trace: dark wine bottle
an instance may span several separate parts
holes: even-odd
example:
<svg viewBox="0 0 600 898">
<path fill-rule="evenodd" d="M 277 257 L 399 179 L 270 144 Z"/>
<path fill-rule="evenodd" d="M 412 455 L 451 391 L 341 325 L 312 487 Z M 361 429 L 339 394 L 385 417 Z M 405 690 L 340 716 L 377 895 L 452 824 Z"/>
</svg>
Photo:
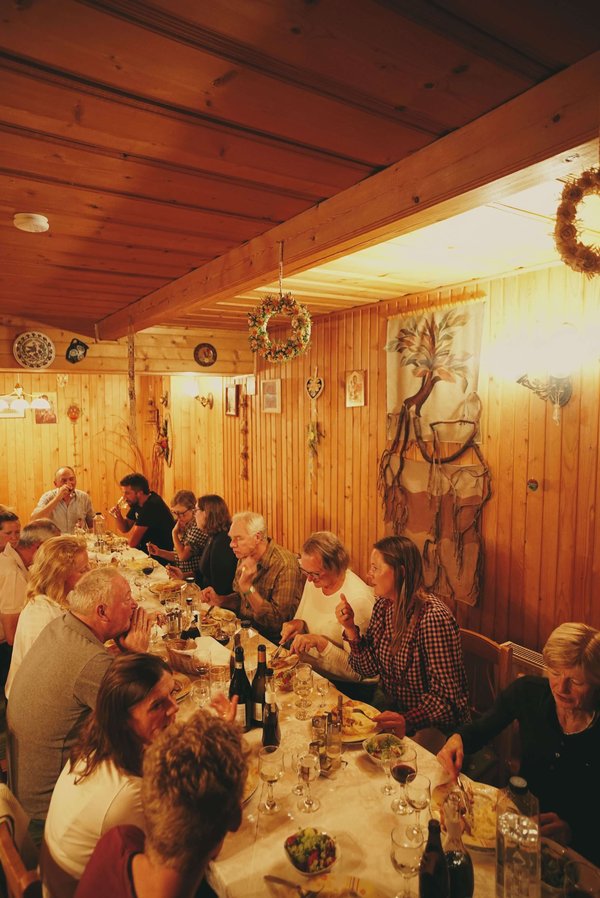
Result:
<svg viewBox="0 0 600 898">
<path fill-rule="evenodd" d="M 234 672 L 235 666 L 235 652 L 236 648 L 240 646 L 240 634 L 239 630 L 234 633 L 233 640 L 233 649 L 230 658 L 230 677 L 232 677 Z"/>
<path fill-rule="evenodd" d="M 265 702 L 266 672 L 266 646 L 259 643 L 257 653 L 257 668 L 253 679 L 252 686 L 253 716 L 253 725 L 262 727 Z"/>
<path fill-rule="evenodd" d="M 281 739 L 279 720 L 279 713 L 277 705 L 275 701 L 275 693 L 269 688 L 265 695 L 265 700 L 263 720 L 263 727 L 262 742 L 263 746 L 279 746 Z"/>
<path fill-rule="evenodd" d="M 439 821 L 431 819 L 428 825 L 429 831 L 428 840 L 420 863 L 419 880 L 419 898 L 449 898 L 449 878 L 447 862 L 442 848 Z"/>
<path fill-rule="evenodd" d="M 462 841 L 461 812 L 460 799 L 456 793 L 450 793 L 444 804 L 444 815 L 447 833 L 444 849 L 448 868 L 450 888 L 450 898 L 472 898 L 474 890 L 474 876 L 472 860 Z"/>
<path fill-rule="evenodd" d="M 244 651 L 242 647 L 238 646 L 235 650 L 235 665 L 233 674 L 231 678 L 229 692 L 229 698 L 232 699 L 236 694 L 238 697 L 238 705 L 236 713 L 236 721 L 246 733 L 252 727 L 252 690 L 244 666 Z"/>
</svg>

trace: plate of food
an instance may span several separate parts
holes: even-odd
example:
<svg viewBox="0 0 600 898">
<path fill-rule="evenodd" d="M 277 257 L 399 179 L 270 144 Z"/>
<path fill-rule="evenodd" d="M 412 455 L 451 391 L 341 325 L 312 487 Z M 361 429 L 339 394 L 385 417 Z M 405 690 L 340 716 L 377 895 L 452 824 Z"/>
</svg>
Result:
<svg viewBox="0 0 600 898">
<path fill-rule="evenodd" d="M 210 622 L 235 621 L 236 617 L 235 613 L 233 611 L 214 605 L 205 605 L 203 602 L 202 606 L 201 617 L 201 623 Z"/>
<path fill-rule="evenodd" d="M 343 715 L 342 738 L 342 743 L 351 743 L 363 741 L 367 736 L 374 734 L 379 731 L 378 724 L 371 719 L 378 716 L 380 712 L 372 706 L 363 702 L 356 700 L 346 699 L 343 704 Z"/>
<path fill-rule="evenodd" d="M 495 787 L 485 784 L 471 781 L 462 774 L 461 779 L 467 783 L 469 789 L 472 793 L 472 801 L 473 825 L 469 831 L 467 825 L 463 834 L 463 841 L 466 847 L 486 851 L 494 851 L 496 846 L 496 808 L 498 791 Z M 432 795 L 432 810 L 437 810 L 443 830 L 445 831 L 442 809 L 444 801 L 449 793 L 458 789 L 453 781 L 435 786 Z"/>
<path fill-rule="evenodd" d="M 176 671 L 172 673 L 178 690 L 175 697 L 177 702 L 184 700 L 189 695 L 191 688 L 191 680 L 186 674 Z"/>
<path fill-rule="evenodd" d="M 269 655 L 267 666 L 274 670 L 277 673 L 284 670 L 292 670 L 298 663 L 300 657 L 296 654 L 291 654 L 286 650 L 282 650 L 275 659 Z"/>
<path fill-rule="evenodd" d="M 149 584 L 148 588 L 154 595 L 158 596 L 160 600 L 165 600 L 176 595 L 178 598 L 181 592 L 181 587 L 185 585 L 185 581 L 177 579 L 170 579 L 168 580 Z"/>
<path fill-rule="evenodd" d="M 284 843 L 284 849 L 287 859 L 295 870 L 306 876 L 313 876 L 325 873 L 332 869 L 339 858 L 340 852 L 335 839 L 327 833 L 312 827 L 305 827 L 287 837 Z"/>
</svg>

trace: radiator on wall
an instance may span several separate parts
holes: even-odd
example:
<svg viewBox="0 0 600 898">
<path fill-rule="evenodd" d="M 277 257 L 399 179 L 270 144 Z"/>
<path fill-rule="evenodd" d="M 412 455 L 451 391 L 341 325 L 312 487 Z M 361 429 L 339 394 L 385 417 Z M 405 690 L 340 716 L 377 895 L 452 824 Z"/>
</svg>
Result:
<svg viewBox="0 0 600 898">
<path fill-rule="evenodd" d="M 503 644 L 512 647 L 512 654 L 510 678 L 511 681 L 521 676 L 526 675 L 545 676 L 542 654 L 526 647 L 513 642 L 508 642 Z"/>
</svg>

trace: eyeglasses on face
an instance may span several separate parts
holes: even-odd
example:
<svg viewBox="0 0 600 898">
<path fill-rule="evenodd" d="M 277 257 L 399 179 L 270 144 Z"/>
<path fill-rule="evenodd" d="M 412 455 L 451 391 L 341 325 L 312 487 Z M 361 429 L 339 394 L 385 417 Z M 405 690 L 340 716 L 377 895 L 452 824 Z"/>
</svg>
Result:
<svg viewBox="0 0 600 898">
<path fill-rule="evenodd" d="M 315 572 L 311 571 L 308 571 L 301 566 L 300 560 L 300 556 L 297 556 L 298 563 L 300 571 L 307 579 L 312 580 L 317 580 L 321 578 L 324 572 L 323 570 Z"/>
<path fill-rule="evenodd" d="M 188 514 L 189 513 L 194 511 L 194 507 L 189 509 L 185 509 L 184 511 L 177 511 L 173 510 L 172 513 L 175 517 L 182 517 Z"/>
</svg>

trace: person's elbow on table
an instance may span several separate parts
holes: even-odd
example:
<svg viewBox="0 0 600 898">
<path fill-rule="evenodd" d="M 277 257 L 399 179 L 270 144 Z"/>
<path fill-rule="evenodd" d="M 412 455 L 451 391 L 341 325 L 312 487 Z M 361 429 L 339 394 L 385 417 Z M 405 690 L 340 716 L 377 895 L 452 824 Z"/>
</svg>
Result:
<svg viewBox="0 0 600 898">
<path fill-rule="evenodd" d="M 444 768 L 449 773 L 455 778 L 458 776 L 462 768 L 464 757 L 464 748 L 461 736 L 457 734 L 453 734 L 446 742 L 437 755 L 437 759 Z"/>
</svg>

